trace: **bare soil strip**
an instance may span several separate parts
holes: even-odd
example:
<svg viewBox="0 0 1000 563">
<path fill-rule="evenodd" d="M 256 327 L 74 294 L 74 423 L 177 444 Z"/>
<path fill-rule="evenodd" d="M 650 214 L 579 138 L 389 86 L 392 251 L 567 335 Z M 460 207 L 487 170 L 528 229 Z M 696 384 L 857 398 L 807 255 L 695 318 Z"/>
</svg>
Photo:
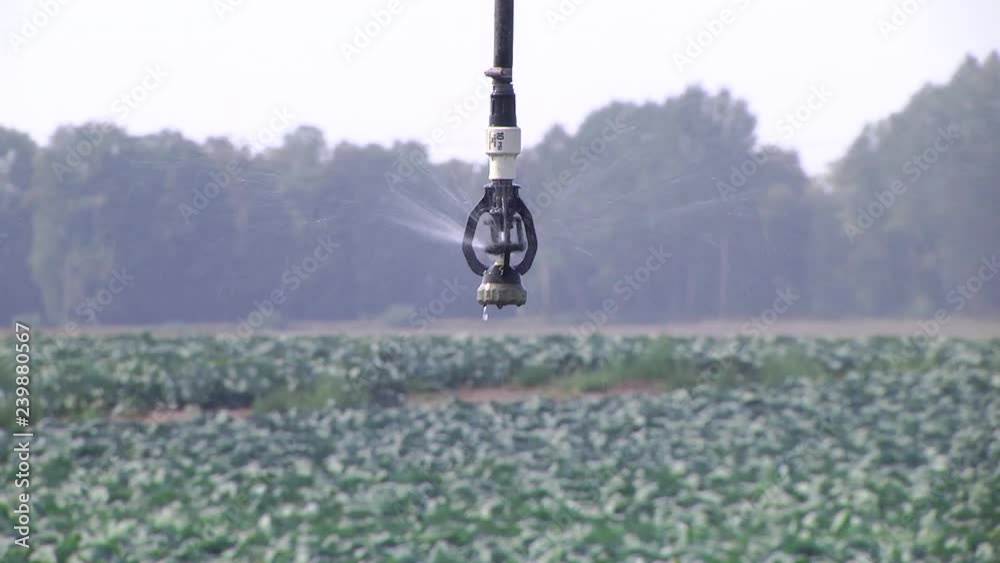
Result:
<svg viewBox="0 0 1000 563">
<path fill-rule="evenodd" d="M 529 387 L 514 385 L 480 388 L 468 388 L 445 392 L 410 394 L 405 402 L 410 405 L 429 406 L 446 404 L 453 401 L 469 403 L 510 403 L 528 400 L 536 397 L 557 400 L 573 400 L 585 398 L 656 393 L 662 389 L 654 382 L 636 380 L 620 382 L 601 391 L 576 392 L 553 386 Z M 113 420 L 137 421 L 156 424 L 185 421 L 192 419 L 206 412 L 196 406 L 177 410 L 161 409 L 140 413 L 130 413 L 113 416 Z M 253 413 L 251 408 L 222 409 L 207 411 L 212 413 L 225 412 L 231 416 L 241 418 L 249 416 Z"/>
<path fill-rule="evenodd" d="M 559 400 L 570 400 L 596 397 L 656 393 L 662 389 L 654 382 L 636 380 L 622 382 L 599 391 L 575 392 L 553 386 L 535 387 L 525 387 L 515 385 L 496 387 L 460 389 L 448 392 L 413 394 L 408 398 L 407 403 L 418 405 L 437 404 L 453 401 L 473 403 L 502 402 L 506 403 L 523 401 L 536 397 Z"/>
</svg>

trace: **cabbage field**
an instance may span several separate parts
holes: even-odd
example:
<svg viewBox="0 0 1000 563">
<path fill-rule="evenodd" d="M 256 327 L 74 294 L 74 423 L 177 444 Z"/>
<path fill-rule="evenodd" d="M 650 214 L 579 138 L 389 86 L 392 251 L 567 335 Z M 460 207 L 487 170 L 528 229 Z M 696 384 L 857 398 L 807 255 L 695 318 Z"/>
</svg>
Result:
<svg viewBox="0 0 1000 563">
<path fill-rule="evenodd" d="M 123 336 L 36 342 L 41 353 L 31 391 L 46 419 L 34 429 L 32 549 L 29 556 L 5 541 L 6 561 L 498 562 L 503 561 L 697 562 L 998 561 L 1000 545 L 1000 342 L 963 340 L 728 338 L 573 337 L 262 337 L 233 343 L 204 337 Z M 663 392 L 556 400 L 530 398 L 514 403 L 407 403 L 407 394 L 512 384 L 550 386 L 578 378 L 593 381 L 622 375 L 658 382 Z M 204 414 L 175 422 L 123 420 L 126 412 L 198 406 Z M 0 512 L 12 528 L 11 500 L 5 499 Z M 0 436 L 0 447 L 9 452 L 14 446 L 8 430 Z M 287 401 L 323 397 L 297 409 Z M 14 364 L 6 351 L 0 354 L 0 370 Z M 247 417 L 221 409 L 255 407 Z"/>
<path fill-rule="evenodd" d="M 1000 369 L 1000 340 L 916 340 L 887 337 L 860 339 L 735 338 L 674 338 L 646 336 L 577 338 L 569 335 L 483 337 L 437 336 L 362 337 L 343 335 L 319 337 L 257 337 L 233 341 L 210 337 L 161 338 L 143 335 L 34 340 L 33 370 L 45 375 L 33 380 L 33 407 L 49 416 L 98 415 L 191 407 L 209 409 L 250 407 L 257 401 L 290 391 L 312 396 L 320 392 L 341 398 L 341 406 L 360 406 L 385 395 L 555 381 L 582 375 L 612 376 L 635 369 L 671 388 L 723 382 L 745 384 L 772 382 L 785 376 L 814 378 L 839 377 L 852 372 L 918 372 L 930 369 Z M 0 373 L 13 373 L 15 365 L 13 340 L 0 347 Z M 0 408 L 12 404 L 9 386 L 0 387 Z"/>
</svg>

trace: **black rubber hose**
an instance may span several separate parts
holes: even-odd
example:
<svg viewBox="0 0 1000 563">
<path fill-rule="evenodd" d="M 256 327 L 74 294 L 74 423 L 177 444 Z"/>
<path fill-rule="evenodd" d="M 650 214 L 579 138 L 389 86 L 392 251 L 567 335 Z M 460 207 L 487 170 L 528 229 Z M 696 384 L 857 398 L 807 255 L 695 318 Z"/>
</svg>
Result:
<svg viewBox="0 0 1000 563">
<path fill-rule="evenodd" d="M 496 0 L 495 5 L 494 63 L 495 68 L 512 68 L 513 54 L 513 43 L 514 9 L 513 0 Z"/>
</svg>

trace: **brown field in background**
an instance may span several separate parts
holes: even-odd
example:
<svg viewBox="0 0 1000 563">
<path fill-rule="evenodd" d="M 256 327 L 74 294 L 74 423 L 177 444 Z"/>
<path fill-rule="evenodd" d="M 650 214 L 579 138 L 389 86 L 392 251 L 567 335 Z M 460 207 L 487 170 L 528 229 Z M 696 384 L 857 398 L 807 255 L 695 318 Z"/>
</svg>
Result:
<svg viewBox="0 0 1000 563">
<path fill-rule="evenodd" d="M 537 335 L 580 331 L 584 323 L 556 323 L 534 319 L 511 319 L 469 320 L 437 320 L 424 329 L 393 326 L 370 321 L 303 323 L 292 323 L 286 328 L 279 330 L 259 328 L 253 334 L 318 335 L 343 333 L 361 335 L 467 334 L 472 335 Z M 835 321 L 823 320 L 780 320 L 766 329 L 765 335 L 856 337 L 879 335 L 911 336 L 922 332 L 919 323 L 929 321 L 923 320 L 852 319 Z M 600 327 L 599 333 L 616 335 L 662 334 L 684 336 L 734 336 L 753 333 L 746 332 L 747 320 L 730 320 L 663 324 L 610 324 Z M 236 324 L 171 324 L 144 326 L 118 326 L 82 327 L 79 333 L 99 335 L 125 333 L 150 332 L 157 335 L 170 336 L 197 334 L 235 334 Z M 968 319 L 954 319 L 940 326 L 940 333 L 945 336 L 969 338 L 1000 338 L 1000 321 L 979 321 Z M 37 327 L 46 334 L 61 335 L 66 332 L 61 326 Z"/>
</svg>

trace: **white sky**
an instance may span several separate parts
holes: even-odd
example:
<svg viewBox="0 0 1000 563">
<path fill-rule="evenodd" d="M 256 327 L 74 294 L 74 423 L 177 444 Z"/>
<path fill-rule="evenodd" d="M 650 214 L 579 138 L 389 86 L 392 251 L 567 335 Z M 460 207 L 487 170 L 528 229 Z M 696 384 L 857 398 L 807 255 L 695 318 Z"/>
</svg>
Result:
<svg viewBox="0 0 1000 563">
<path fill-rule="evenodd" d="M 443 141 L 431 147 L 434 160 L 457 158 L 485 162 L 482 137 L 487 118 L 487 88 L 476 90 L 492 60 L 492 0 L 355 0 L 351 2 L 294 0 L 0 0 L 0 125 L 23 130 L 44 144 L 58 125 L 108 117 L 135 134 L 173 128 L 198 141 L 218 134 L 249 143 L 281 107 L 292 114 L 294 123 L 319 126 L 332 146 L 340 141 L 388 143 L 398 139 L 428 140 L 435 128 L 443 131 Z M 759 138 L 798 149 L 808 172 L 819 173 L 846 148 L 864 125 L 901 108 L 923 83 L 946 81 L 968 53 L 981 57 L 1000 46 L 1000 3 L 995 0 L 533 0 L 516 4 L 514 81 L 525 146 L 535 144 L 554 123 L 573 131 L 588 113 L 614 100 L 660 102 L 697 82 L 713 91 L 726 86 L 759 117 Z M 794 134 L 778 125 L 782 116 L 807 102 L 811 88 L 824 87 L 832 94 Z M 701 54 L 680 70 L 673 57 L 728 8 L 730 15 Z M 126 116 L 115 101 L 142 83 L 148 66 L 158 67 L 168 75 Z M 350 62 L 343 51 L 378 10 L 398 9 Z M 894 7 L 918 7 L 887 39 L 879 29 L 879 20 L 888 21 Z M 472 110 L 465 119 L 447 111 L 467 98 Z M 555 26 L 546 17 L 561 5 L 569 15 Z M 44 22 L 29 39 L 23 18 Z M 45 22 L 41 6 L 50 2 L 61 7 Z M 221 17 L 219 6 L 235 6 Z"/>
</svg>

